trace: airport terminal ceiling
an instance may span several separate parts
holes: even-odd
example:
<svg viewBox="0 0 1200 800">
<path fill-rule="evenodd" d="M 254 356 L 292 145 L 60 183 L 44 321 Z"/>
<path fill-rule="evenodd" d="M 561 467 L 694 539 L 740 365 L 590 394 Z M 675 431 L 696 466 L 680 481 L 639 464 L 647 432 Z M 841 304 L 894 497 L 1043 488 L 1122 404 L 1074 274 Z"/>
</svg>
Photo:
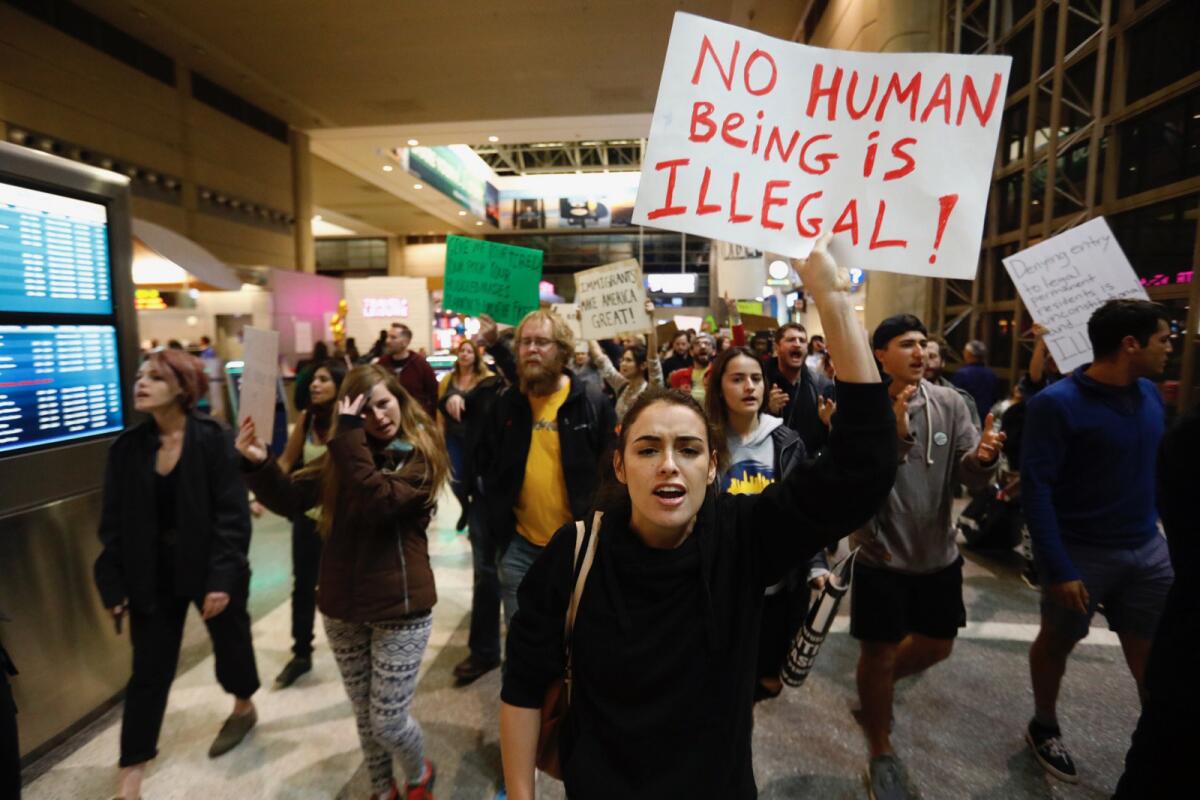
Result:
<svg viewBox="0 0 1200 800">
<path fill-rule="evenodd" d="M 161 48 L 186 55 L 193 64 L 301 129 L 560 116 L 649 113 L 653 107 L 673 13 L 682 10 L 790 39 L 807 4 L 804 0 L 606 0 L 602 2 L 509 0 L 485 3 L 297 3 L 292 0 L 208 0 L 202 2 L 82 0 L 80 4 L 130 33 Z"/>
</svg>

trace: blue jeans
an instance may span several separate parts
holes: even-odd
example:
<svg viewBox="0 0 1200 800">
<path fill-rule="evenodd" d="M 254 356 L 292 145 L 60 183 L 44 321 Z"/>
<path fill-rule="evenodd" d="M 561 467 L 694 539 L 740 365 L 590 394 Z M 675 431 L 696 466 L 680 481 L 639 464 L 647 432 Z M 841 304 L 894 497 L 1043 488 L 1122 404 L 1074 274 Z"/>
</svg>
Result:
<svg viewBox="0 0 1200 800">
<path fill-rule="evenodd" d="M 473 566 L 473 589 L 468 646 L 471 654 L 479 662 L 494 663 L 500 660 L 500 635 L 501 587 L 498 574 L 497 554 L 494 538 L 488 529 L 483 501 L 471 503 L 468 508 L 468 536 L 472 548 Z"/>
<path fill-rule="evenodd" d="M 503 609 L 506 628 L 510 627 L 518 605 L 518 589 L 523 579 L 544 548 L 533 544 L 519 534 L 514 533 L 510 543 L 499 560 L 499 579 L 503 604 Z"/>
</svg>

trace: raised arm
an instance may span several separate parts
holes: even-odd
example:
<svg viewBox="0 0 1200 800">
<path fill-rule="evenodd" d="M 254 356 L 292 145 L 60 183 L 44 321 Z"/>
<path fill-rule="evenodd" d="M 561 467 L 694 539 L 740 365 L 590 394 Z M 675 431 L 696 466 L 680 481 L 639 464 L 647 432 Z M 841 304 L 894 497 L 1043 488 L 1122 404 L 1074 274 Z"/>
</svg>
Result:
<svg viewBox="0 0 1200 800">
<path fill-rule="evenodd" d="M 511 351 L 499 341 L 498 328 L 496 323 L 489 315 L 481 314 L 479 318 L 480 322 L 479 336 L 487 351 L 493 357 L 497 369 L 511 385 L 516 385 L 518 381 L 516 363 Z"/>
<path fill-rule="evenodd" d="M 826 345 L 832 359 L 837 366 L 839 382 L 859 384 L 877 383 L 881 380 L 865 329 L 860 325 L 853 311 L 853 304 L 849 295 L 850 279 L 848 270 L 838 266 L 827 250 L 831 235 L 827 233 L 819 238 L 808 258 L 796 264 L 797 270 L 801 276 L 805 291 L 813 296 L 824 331 Z"/>
<path fill-rule="evenodd" d="M 286 474 L 290 473 L 294 465 L 298 463 L 302 456 L 304 439 L 306 432 L 309 411 L 305 410 L 301 412 L 289 436 L 283 452 L 278 458 L 280 469 Z"/>
</svg>

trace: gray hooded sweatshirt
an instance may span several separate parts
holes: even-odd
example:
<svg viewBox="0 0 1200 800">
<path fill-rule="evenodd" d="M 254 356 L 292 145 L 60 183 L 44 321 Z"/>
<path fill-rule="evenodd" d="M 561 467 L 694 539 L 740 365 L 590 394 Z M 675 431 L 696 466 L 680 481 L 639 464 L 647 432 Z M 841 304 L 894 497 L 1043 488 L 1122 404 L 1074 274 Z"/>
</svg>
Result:
<svg viewBox="0 0 1200 800">
<path fill-rule="evenodd" d="M 851 547 L 860 546 L 875 538 L 891 555 L 890 561 L 876 558 L 869 547 L 863 547 L 858 556 L 859 560 L 871 566 L 913 574 L 929 574 L 951 565 L 960 557 L 952 517 L 953 487 L 961 482 L 971 489 L 983 488 L 993 478 L 998 462 L 985 467 L 974 457 L 981 435 L 972 422 L 967 405 L 955 389 L 932 384 L 922 380 L 909 404 L 909 438 L 899 442 L 899 462 L 895 483 L 886 503 L 868 524 L 851 536 Z"/>
</svg>

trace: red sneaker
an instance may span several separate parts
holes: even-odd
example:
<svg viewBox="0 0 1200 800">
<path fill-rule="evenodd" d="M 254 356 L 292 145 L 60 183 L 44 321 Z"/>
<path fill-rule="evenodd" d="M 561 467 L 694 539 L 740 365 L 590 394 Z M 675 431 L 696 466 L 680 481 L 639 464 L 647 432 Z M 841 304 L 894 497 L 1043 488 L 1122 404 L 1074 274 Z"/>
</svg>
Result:
<svg viewBox="0 0 1200 800">
<path fill-rule="evenodd" d="M 418 783 L 408 784 L 406 788 L 405 800 L 434 800 L 433 789 L 436 773 L 433 763 L 427 758 L 422 760 L 424 767 L 423 772 L 426 778 Z"/>
</svg>

